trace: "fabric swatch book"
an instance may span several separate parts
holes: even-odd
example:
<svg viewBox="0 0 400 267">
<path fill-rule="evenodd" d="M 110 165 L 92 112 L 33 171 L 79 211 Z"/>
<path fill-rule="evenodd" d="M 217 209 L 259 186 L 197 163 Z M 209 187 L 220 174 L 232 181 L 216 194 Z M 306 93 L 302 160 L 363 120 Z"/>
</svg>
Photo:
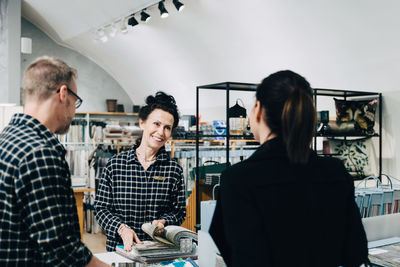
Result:
<svg viewBox="0 0 400 267">
<path fill-rule="evenodd" d="M 377 244 L 377 246 L 371 247 L 369 249 L 369 257 L 370 261 L 375 265 L 373 266 L 392 267 L 399 267 L 400 265 L 400 244 L 399 240 L 400 238 L 396 237 L 392 238 L 383 240 L 384 241 L 389 240 L 385 243 L 389 243 L 387 244 Z M 394 243 L 392 243 L 396 241 L 398 242 Z M 379 242 L 374 242 L 377 243 Z"/>
<path fill-rule="evenodd" d="M 197 234 L 183 227 L 172 225 L 166 226 L 162 234 L 158 235 L 155 234 L 158 228 L 150 223 L 146 223 L 142 225 L 142 230 L 148 234 L 153 240 L 151 241 L 144 241 L 143 244 L 136 244 L 130 252 L 124 251 L 123 245 L 117 245 L 116 250 L 117 253 L 131 259 L 147 263 L 152 262 L 156 262 L 173 259 L 181 257 L 186 257 L 197 258 L 196 251 L 196 245 L 193 241 L 198 241 Z"/>
</svg>

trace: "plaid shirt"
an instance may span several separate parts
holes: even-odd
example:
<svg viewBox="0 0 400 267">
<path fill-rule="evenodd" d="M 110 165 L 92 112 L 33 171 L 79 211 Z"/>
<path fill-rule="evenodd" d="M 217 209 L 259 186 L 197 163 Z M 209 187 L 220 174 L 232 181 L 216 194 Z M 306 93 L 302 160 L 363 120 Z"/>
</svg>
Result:
<svg viewBox="0 0 400 267">
<path fill-rule="evenodd" d="M 156 161 L 145 171 L 141 164 L 138 160 L 135 152 L 137 145 L 127 152 L 116 155 L 109 160 L 103 172 L 103 175 L 98 188 L 95 202 L 96 214 L 96 218 L 102 228 L 106 231 L 107 239 L 106 246 L 108 251 L 115 251 L 116 245 L 123 243 L 117 232 L 119 226 L 124 223 L 131 227 L 137 234 L 140 240 L 150 239 L 151 238 L 140 229 L 143 223 L 158 219 L 166 219 L 166 225 L 179 225 L 184 221 L 186 214 L 186 210 L 185 191 L 182 167 L 174 160 L 169 157 L 163 146 L 157 154 Z"/>
<path fill-rule="evenodd" d="M 90 261 L 92 254 L 80 239 L 80 232 L 75 200 L 71 184 L 69 169 L 64 157 L 65 149 L 59 142 L 55 135 L 36 119 L 26 114 L 15 114 L 9 124 L 0 135 L 0 266 L 84 266 Z"/>
</svg>

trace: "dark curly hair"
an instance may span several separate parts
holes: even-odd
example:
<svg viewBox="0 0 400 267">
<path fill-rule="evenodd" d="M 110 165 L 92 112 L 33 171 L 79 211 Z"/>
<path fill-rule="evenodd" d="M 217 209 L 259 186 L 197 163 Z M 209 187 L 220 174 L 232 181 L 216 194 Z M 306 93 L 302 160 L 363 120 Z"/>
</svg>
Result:
<svg viewBox="0 0 400 267">
<path fill-rule="evenodd" d="M 179 114 L 175 99 L 172 95 L 169 95 L 161 91 L 159 91 L 154 95 L 156 96 L 151 95 L 146 98 L 146 105 L 140 108 L 139 115 L 138 115 L 141 120 L 146 121 L 146 120 L 151 112 L 152 113 L 154 109 L 160 109 L 169 113 L 173 116 L 174 120 L 173 126 L 173 130 L 178 125 L 179 121 Z"/>
</svg>

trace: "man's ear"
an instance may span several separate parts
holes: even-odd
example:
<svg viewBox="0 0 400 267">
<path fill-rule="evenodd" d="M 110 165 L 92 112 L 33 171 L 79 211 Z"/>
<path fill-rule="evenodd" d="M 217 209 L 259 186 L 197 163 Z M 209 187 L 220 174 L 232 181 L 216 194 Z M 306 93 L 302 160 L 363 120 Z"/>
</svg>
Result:
<svg viewBox="0 0 400 267">
<path fill-rule="evenodd" d="M 60 85 L 62 86 L 58 89 L 60 90 L 58 94 L 59 101 L 62 102 L 66 102 L 68 95 L 67 86 L 65 85 Z"/>
</svg>

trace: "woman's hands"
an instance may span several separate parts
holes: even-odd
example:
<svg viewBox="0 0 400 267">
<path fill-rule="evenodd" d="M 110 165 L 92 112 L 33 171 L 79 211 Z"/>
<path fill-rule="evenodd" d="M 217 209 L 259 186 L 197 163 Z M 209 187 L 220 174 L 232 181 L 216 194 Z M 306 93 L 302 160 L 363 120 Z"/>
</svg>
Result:
<svg viewBox="0 0 400 267">
<path fill-rule="evenodd" d="M 129 226 L 125 224 L 121 224 L 118 230 L 118 233 L 121 237 L 123 241 L 124 249 L 126 251 L 131 251 L 134 244 L 143 244 L 143 243 L 138 237 L 134 230 L 129 227 Z M 154 220 L 152 221 L 152 225 L 154 225 L 158 227 L 157 232 L 156 230 L 155 235 L 159 235 L 164 232 L 164 227 L 166 222 L 165 218 L 160 220 Z"/>
<path fill-rule="evenodd" d="M 154 225 L 158 227 L 157 232 L 156 230 L 155 235 L 159 235 L 164 232 L 164 226 L 166 222 L 165 218 L 160 220 L 154 220 L 152 221 L 152 225 Z"/>
<path fill-rule="evenodd" d="M 139 240 L 139 239 L 133 229 L 132 229 L 128 226 L 122 223 L 118 230 L 118 232 L 121 237 L 123 241 L 124 246 L 124 250 L 129 252 L 130 251 L 132 250 L 132 246 L 135 244 L 143 244 L 143 242 Z"/>
</svg>

